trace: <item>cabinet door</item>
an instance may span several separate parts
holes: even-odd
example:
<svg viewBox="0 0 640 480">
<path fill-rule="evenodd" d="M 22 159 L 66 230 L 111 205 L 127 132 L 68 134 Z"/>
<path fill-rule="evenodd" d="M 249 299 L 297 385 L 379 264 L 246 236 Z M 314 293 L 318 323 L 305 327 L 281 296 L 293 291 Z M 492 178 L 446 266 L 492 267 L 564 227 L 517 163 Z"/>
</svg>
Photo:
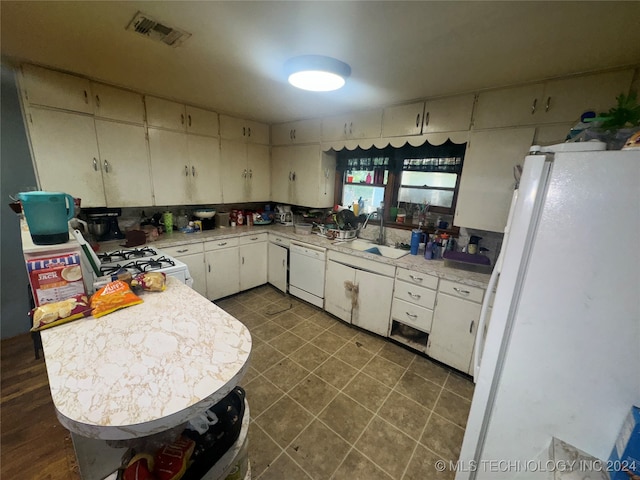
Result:
<svg viewBox="0 0 640 480">
<path fill-rule="evenodd" d="M 100 160 L 103 170 L 103 178 L 107 205 L 118 207 L 149 206 L 153 204 L 151 181 L 151 175 L 144 127 L 135 125 L 107 121 L 96 119 L 95 122 L 100 154 Z"/>
<path fill-rule="evenodd" d="M 290 147 L 292 155 L 290 164 L 293 174 L 292 178 L 291 203 L 311 207 L 315 207 L 319 205 L 320 190 L 325 187 L 324 174 L 321 163 L 321 153 L 319 145 L 309 145 L 307 146 L 298 146 Z"/>
<path fill-rule="evenodd" d="M 270 197 L 271 168 L 270 163 L 269 147 L 265 145 L 261 145 L 247 144 L 248 187 L 248 194 L 243 201 L 258 202 L 267 201 Z"/>
<path fill-rule="evenodd" d="M 189 172 L 191 176 L 190 195 L 191 203 L 197 204 L 216 203 L 222 203 L 221 173 L 219 139 L 215 138 L 188 134 L 187 141 L 189 156 Z"/>
<path fill-rule="evenodd" d="M 30 122 L 29 129 L 39 186 L 42 190 L 65 192 L 82 199 L 82 207 L 102 207 L 106 206 L 102 176 L 102 172 L 97 145 L 94 119 L 89 116 L 59 111 L 31 108 L 29 115 Z"/>
<path fill-rule="evenodd" d="M 357 112 L 352 115 L 348 126 L 349 138 L 357 139 L 364 138 L 377 138 L 381 136 L 382 124 L 382 109 L 378 110 L 375 110 L 363 112 Z"/>
<path fill-rule="evenodd" d="M 484 92 L 479 94 L 474 115 L 473 124 L 476 129 L 529 125 L 537 123 L 537 111 L 542 107 L 544 84 L 529 85 Z"/>
<path fill-rule="evenodd" d="M 532 142 L 535 130 L 532 126 L 524 128 L 496 130 L 480 132 L 472 132 L 465 156 L 454 220 L 454 225 L 498 232 L 503 232 L 515 184 L 513 173 L 513 167 L 518 164 L 522 164 Z"/>
<path fill-rule="evenodd" d="M 320 141 L 320 119 L 310 119 L 301 121 L 285 123 L 271 126 L 271 133 L 272 136 L 271 140 L 273 145 L 282 145 L 295 144 L 314 143 Z"/>
<path fill-rule="evenodd" d="M 417 102 L 411 104 L 401 105 L 385 108 L 383 112 L 382 137 L 388 137 L 414 135 L 420 135 L 422 132 L 423 124 L 424 102 Z"/>
<path fill-rule="evenodd" d="M 155 205 L 180 205 L 189 203 L 190 173 L 188 158 L 187 135 L 183 133 L 149 128 L 148 132 L 153 184 L 155 200 Z"/>
<path fill-rule="evenodd" d="M 254 143 L 264 145 L 269 145 L 270 141 L 269 132 L 269 125 L 253 121 L 245 121 L 246 129 L 246 140 L 251 143 Z"/>
<path fill-rule="evenodd" d="M 389 332 L 390 318 L 394 279 L 364 271 L 357 270 L 356 273 L 356 283 L 358 286 L 358 301 L 357 308 L 353 309 L 352 320 L 353 324 L 382 336 L 387 337 Z"/>
<path fill-rule="evenodd" d="M 352 309 L 352 295 L 345 285 L 346 281 L 355 284 L 355 269 L 332 261 L 328 261 L 327 265 L 325 281 L 325 288 L 324 309 L 328 312 L 345 321 L 351 323 Z"/>
<path fill-rule="evenodd" d="M 82 78 L 26 64 L 22 68 L 23 88 L 26 100 L 32 105 L 43 105 L 73 111 L 93 114 L 93 104 L 91 100 L 90 81 Z"/>
<path fill-rule="evenodd" d="M 268 258 L 267 242 L 263 241 L 258 241 L 255 243 L 240 246 L 240 290 L 244 291 L 267 283 L 267 256 Z"/>
<path fill-rule="evenodd" d="M 465 131 L 469 129 L 470 125 L 475 97 L 473 94 L 430 100 L 427 100 L 425 107 L 423 133 L 431 133 L 453 131 Z"/>
<path fill-rule="evenodd" d="M 282 203 L 296 203 L 290 199 L 292 194 L 292 178 L 291 157 L 294 153 L 293 147 L 273 147 L 271 153 L 272 156 L 271 161 L 272 168 L 271 175 L 271 201 Z"/>
<path fill-rule="evenodd" d="M 98 117 L 140 124 L 144 124 L 144 107 L 143 98 L 140 94 L 98 83 L 92 82 L 91 87 L 95 109 L 95 115 Z"/>
<path fill-rule="evenodd" d="M 216 137 L 219 135 L 219 127 L 218 114 L 215 112 L 202 109 L 190 106 L 186 106 L 186 122 L 187 132 L 190 133 Z"/>
<path fill-rule="evenodd" d="M 175 257 L 187 265 L 190 274 L 193 280 L 193 289 L 195 290 L 203 296 L 207 296 L 206 274 L 204 253 L 194 254 Z"/>
<path fill-rule="evenodd" d="M 234 247 L 206 252 L 205 256 L 207 267 L 206 279 L 207 289 L 207 298 L 214 300 L 236 293 L 240 291 L 239 251 L 239 247 Z"/>
<path fill-rule="evenodd" d="M 473 348 L 477 323 L 482 305 L 443 294 L 438 294 L 437 302 L 427 348 L 427 354 L 432 357 L 452 367 L 465 372 L 468 370 Z"/>
<path fill-rule="evenodd" d="M 349 138 L 348 132 L 348 128 L 351 118 L 349 115 L 339 115 L 337 116 L 323 118 L 321 128 L 323 141 L 332 141 L 341 140 Z"/>
<path fill-rule="evenodd" d="M 272 243 L 268 243 L 268 282 L 272 285 L 280 290 L 285 294 L 287 290 L 287 259 L 288 249 Z"/>
<path fill-rule="evenodd" d="M 224 203 L 228 203 L 245 202 L 247 178 L 247 152 L 246 145 L 240 142 L 223 139 L 221 141 L 222 188 Z"/>
<path fill-rule="evenodd" d="M 543 104 L 539 105 L 539 123 L 576 122 L 585 111 L 593 110 L 597 113 L 608 110 L 617 104 L 616 98 L 619 94 L 628 92 L 633 76 L 633 69 L 550 81 L 546 83 Z"/>
<path fill-rule="evenodd" d="M 146 96 L 145 101 L 148 126 L 157 127 L 180 131 L 185 131 L 186 126 L 185 105 L 156 97 Z"/>
<path fill-rule="evenodd" d="M 269 145 L 269 129 L 268 125 L 235 117 L 224 115 L 220 115 L 220 133 L 221 137 L 231 140 L 241 140 L 245 142 L 257 143 L 265 145 Z"/>
</svg>

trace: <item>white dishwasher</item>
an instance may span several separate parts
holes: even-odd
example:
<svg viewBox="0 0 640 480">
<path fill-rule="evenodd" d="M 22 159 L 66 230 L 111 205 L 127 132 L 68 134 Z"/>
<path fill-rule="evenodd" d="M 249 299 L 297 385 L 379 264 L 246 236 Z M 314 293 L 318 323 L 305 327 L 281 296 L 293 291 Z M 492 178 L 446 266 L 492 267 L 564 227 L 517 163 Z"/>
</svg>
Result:
<svg viewBox="0 0 640 480">
<path fill-rule="evenodd" d="M 309 245 L 299 243 L 292 241 L 290 243 L 289 256 L 289 293 L 310 303 L 321 308 L 323 307 L 325 272 L 326 249 Z"/>
</svg>

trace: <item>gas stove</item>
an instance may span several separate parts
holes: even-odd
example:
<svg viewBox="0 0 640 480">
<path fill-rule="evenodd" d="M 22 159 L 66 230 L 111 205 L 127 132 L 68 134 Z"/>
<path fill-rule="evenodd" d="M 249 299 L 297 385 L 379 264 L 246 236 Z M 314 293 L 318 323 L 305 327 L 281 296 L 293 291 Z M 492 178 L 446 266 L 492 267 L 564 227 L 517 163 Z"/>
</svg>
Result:
<svg viewBox="0 0 640 480">
<path fill-rule="evenodd" d="M 158 249 L 147 247 L 142 248 L 124 249 L 111 251 L 98 254 L 100 275 L 113 275 L 120 271 L 125 270 L 129 272 L 133 276 L 146 272 L 161 272 L 177 278 L 188 286 L 192 286 L 193 281 L 189 272 L 187 265 L 177 259 L 165 254 Z"/>
</svg>

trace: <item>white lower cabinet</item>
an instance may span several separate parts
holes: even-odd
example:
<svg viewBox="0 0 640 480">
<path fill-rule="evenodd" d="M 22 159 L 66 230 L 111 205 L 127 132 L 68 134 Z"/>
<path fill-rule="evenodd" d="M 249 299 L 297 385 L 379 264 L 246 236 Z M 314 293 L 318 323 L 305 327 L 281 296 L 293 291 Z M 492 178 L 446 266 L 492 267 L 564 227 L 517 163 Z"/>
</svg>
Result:
<svg viewBox="0 0 640 480">
<path fill-rule="evenodd" d="M 204 244 L 205 252 L 207 295 L 207 299 L 214 300 L 240 292 L 239 238 L 232 238 L 209 241 Z"/>
<path fill-rule="evenodd" d="M 325 284 L 325 310 L 339 318 L 367 330 L 386 337 L 389 332 L 389 322 L 393 289 L 393 277 L 396 267 L 335 252 L 328 252 L 329 258 L 327 264 Z"/>
<path fill-rule="evenodd" d="M 240 269 L 239 273 L 240 291 L 247 290 L 267 283 L 267 259 L 268 255 L 267 240 L 267 233 L 239 237 L 239 241 Z"/>
<path fill-rule="evenodd" d="M 207 297 L 207 282 L 206 284 L 207 275 L 204 252 L 204 246 L 203 242 L 183 245 L 172 247 L 164 247 L 161 249 L 163 253 L 178 259 L 187 265 L 190 274 L 193 281 L 193 289 L 203 296 Z"/>
<path fill-rule="evenodd" d="M 484 293 L 483 289 L 469 286 L 441 279 L 437 296 L 433 319 L 426 352 L 429 356 L 463 372 L 468 372 L 472 356 L 477 326 L 480 314 L 482 298 Z"/>
<path fill-rule="evenodd" d="M 276 237 L 270 239 L 268 246 L 268 283 L 269 283 L 286 294 L 287 290 L 288 251 L 288 240 L 276 236 Z"/>
</svg>

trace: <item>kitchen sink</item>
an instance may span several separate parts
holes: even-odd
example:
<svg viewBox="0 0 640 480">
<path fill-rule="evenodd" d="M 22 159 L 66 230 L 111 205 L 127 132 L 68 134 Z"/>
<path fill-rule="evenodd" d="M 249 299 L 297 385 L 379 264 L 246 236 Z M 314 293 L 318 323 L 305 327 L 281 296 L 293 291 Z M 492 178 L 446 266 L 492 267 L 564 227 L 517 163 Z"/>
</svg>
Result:
<svg viewBox="0 0 640 480">
<path fill-rule="evenodd" d="M 378 245 L 372 242 L 359 239 L 357 239 L 350 242 L 345 242 L 342 246 L 350 248 L 354 250 L 370 253 L 376 255 L 382 256 L 386 258 L 397 259 L 407 255 L 410 251 L 382 245 Z"/>
</svg>

